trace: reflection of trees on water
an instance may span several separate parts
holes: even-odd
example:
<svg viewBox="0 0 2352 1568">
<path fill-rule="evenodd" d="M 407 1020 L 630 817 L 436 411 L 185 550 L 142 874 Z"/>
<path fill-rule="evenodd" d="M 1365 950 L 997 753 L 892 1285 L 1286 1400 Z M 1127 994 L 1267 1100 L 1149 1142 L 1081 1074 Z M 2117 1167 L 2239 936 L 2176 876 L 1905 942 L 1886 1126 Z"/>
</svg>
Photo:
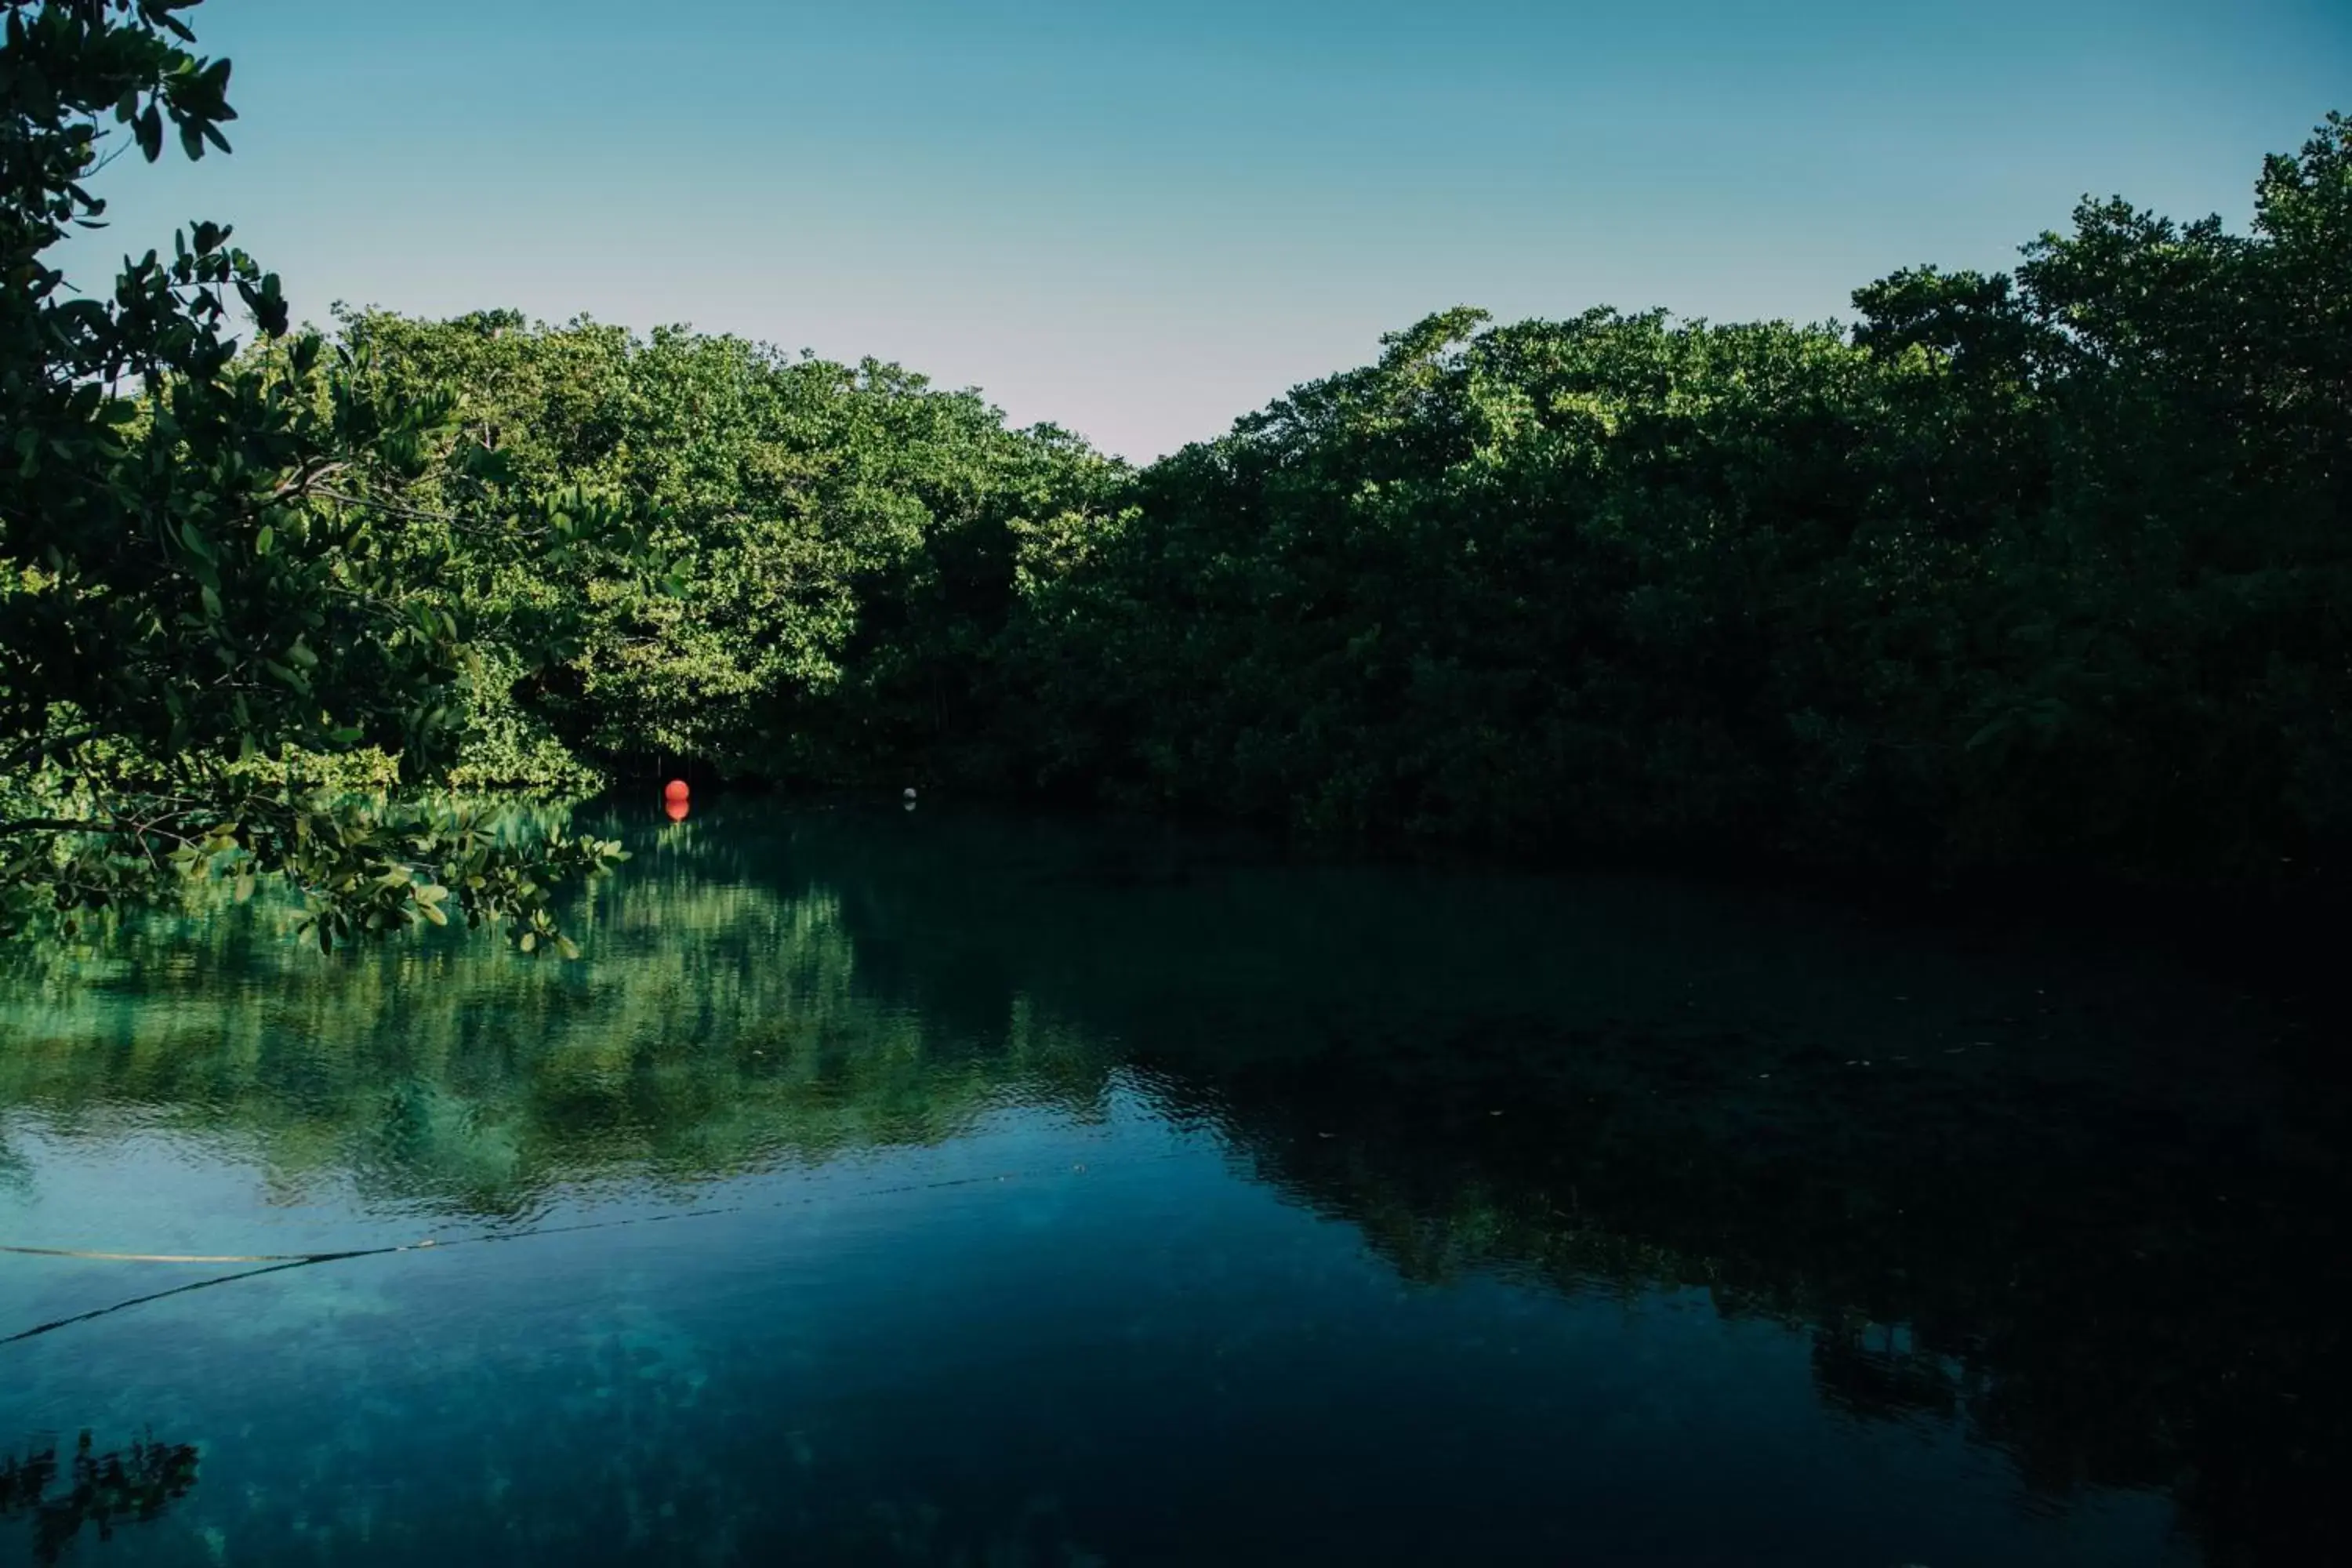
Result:
<svg viewBox="0 0 2352 1568">
<path fill-rule="evenodd" d="M 52 1129 L 103 1133 L 122 1114 L 230 1141 L 289 1196 L 319 1182 L 352 1181 L 366 1195 L 488 1218 L 525 1212 L 554 1191 L 634 1179 L 691 1182 L 880 1146 L 936 1142 L 961 1133 L 1007 1095 L 1042 1096 L 1087 1114 L 1103 1093 L 1101 1072 L 1071 1039 L 1009 1005 L 988 1028 L 953 1031 L 873 994 L 841 919 L 838 897 L 823 887 L 726 881 L 655 851 L 605 887 L 578 924 L 594 957 L 570 966 L 520 962 L 484 942 L 420 941 L 324 961 L 278 941 L 268 915 L 226 907 L 216 920 L 109 956 L 55 955 L 8 976 L 10 1050 L 0 1054 L 0 1104 L 37 1108 Z"/>
<path fill-rule="evenodd" d="M 2012 1454 L 2028 1482 L 2054 1496 L 2092 1485 L 2170 1487 L 2221 1562 L 2257 1559 L 2294 1540 L 2348 1454 L 2344 1407 L 2317 1393 L 2344 1358 L 2331 1303 L 2351 1281 L 2342 1249 L 2314 1244 L 2347 1208 L 2336 1101 L 2293 1091 L 2263 1064 L 2277 1019 L 2145 969 L 1961 954 L 1809 914 L 1654 889 L 1262 868 L 1144 831 L 958 831 L 951 817 L 784 820 L 766 830 L 716 811 L 663 829 L 580 922 L 592 958 L 573 967 L 524 965 L 484 944 L 425 943 L 322 963 L 229 919 L 186 956 L 89 989 L 87 965 L 17 987 L 0 1099 L 100 1132 L 116 1109 L 244 1141 L 289 1184 L 347 1176 L 380 1195 L 509 1214 L 562 1186 L 646 1176 L 686 1182 L 881 1144 L 948 1139 L 1009 1100 L 1098 1114 L 1116 1068 L 1175 1120 L 1216 1127 L 1263 1180 L 1316 1211 L 1349 1220 L 1404 1277 L 1435 1283 L 1486 1270 L 1566 1292 L 1706 1291 L 1722 1312 L 1803 1327 L 1823 1402 L 1857 1418 L 1951 1424 Z M 204 973 L 217 964 L 249 978 L 226 997 Z"/>
<path fill-rule="evenodd" d="M 872 1505 L 865 1519 L 837 1531 L 826 1554 L 831 1561 L 885 1568 L 921 1564 L 926 1568 L 1102 1568 L 1106 1561 L 1068 1538 L 1068 1528 L 1055 1501 L 1038 1498 L 1021 1509 L 1012 1520 L 974 1528 L 971 1521 L 951 1521 L 934 1503 L 889 1500 Z"/>
<path fill-rule="evenodd" d="M 2352 1209 L 2343 1095 L 2284 1069 L 2311 1022 L 2124 952 L 1885 933 L 1802 905 L 1601 880 L 1576 883 L 1307 867 L 1275 871 L 1152 831 L 1005 833 L 992 826 L 961 845 L 949 833 L 801 836 L 797 863 L 831 873 L 862 959 L 938 1016 L 1013 992 L 1117 1051 L 1172 1117 L 1218 1125 L 1264 1179 L 1318 1212 L 1349 1219 L 1405 1277 L 1438 1282 L 1481 1269 L 1567 1291 L 1705 1290 L 1722 1312 L 1804 1326 L 1824 1403 L 1866 1418 L 1949 1423 L 2011 1454 L 2028 1485 L 2056 1498 L 2093 1486 L 2170 1488 L 2217 1563 L 2268 1561 L 2306 1543 L 2352 1458 L 2347 1405 L 2317 1391 L 2347 1384 L 2340 1316 L 2352 1255 L 2320 1244 Z"/>
<path fill-rule="evenodd" d="M 1868 1137 L 1838 1122 L 1856 1113 L 1840 1101 L 1774 1107 L 1785 1142 L 1747 1141 L 1717 1129 L 1720 1103 L 1679 1103 L 1643 1087 L 1643 1045 L 1599 1032 L 1567 1038 L 1569 1065 L 1533 1074 L 1397 1041 L 1192 1079 L 1266 1179 L 1318 1211 L 1348 1217 L 1405 1277 L 1440 1282 L 1481 1268 L 1572 1293 L 1633 1294 L 1645 1288 L 1704 1291 L 1723 1313 L 1803 1325 L 1812 1337 L 1816 1391 L 1834 1409 L 1868 1419 L 1944 1422 L 2011 1453 L 2029 1486 L 2055 1498 L 2094 1486 L 2171 1488 L 2205 1539 L 2242 1551 L 2213 1561 L 2264 1561 L 2307 1538 L 2351 1452 L 2342 1405 L 2318 1394 L 2344 1371 L 2342 1334 L 2330 1305 L 2349 1283 L 2345 1257 L 2309 1243 L 2347 1198 L 2341 1177 L 2300 1162 L 2258 1165 L 2180 1127 L 2168 1152 L 2111 1133 L 2054 1147 L 1987 1102 L 1970 1118 L 1891 1096 L 1873 1109 L 1891 1121 Z M 2231 1203 L 2214 1203 L 2213 1173 L 2226 1173 Z M 1456 1100 L 1505 1111 L 1448 1115 Z"/>
<path fill-rule="evenodd" d="M 1958 1413 L 1970 1390 L 1966 1365 L 1920 1349 L 1909 1327 L 1848 1321 L 1820 1325 L 1813 1331 L 1811 1363 L 1815 1384 L 1824 1400 L 1837 1409 L 1859 1417 L 1900 1420 L 1918 1415 L 1947 1420 Z"/>
<path fill-rule="evenodd" d="M 94 1453 L 91 1434 L 85 1431 L 62 1466 L 54 1444 L 22 1457 L 0 1457 L 0 1521 L 30 1520 L 32 1562 L 45 1565 L 57 1563 L 86 1527 L 93 1528 L 98 1541 L 110 1540 L 118 1525 L 152 1521 L 195 1484 L 199 1455 L 193 1445 L 156 1443 L 151 1433 L 122 1449 Z"/>
</svg>

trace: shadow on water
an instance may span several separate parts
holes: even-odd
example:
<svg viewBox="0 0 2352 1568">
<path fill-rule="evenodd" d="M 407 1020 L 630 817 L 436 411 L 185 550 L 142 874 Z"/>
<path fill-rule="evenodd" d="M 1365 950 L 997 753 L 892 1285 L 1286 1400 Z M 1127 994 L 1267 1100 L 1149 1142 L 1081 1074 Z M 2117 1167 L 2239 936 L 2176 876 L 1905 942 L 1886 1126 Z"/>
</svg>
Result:
<svg viewBox="0 0 2352 1568">
<path fill-rule="evenodd" d="M 36 1116 L 45 1137 L 100 1139 L 159 1126 L 235 1142 L 289 1198 L 341 1188 L 404 1213 L 525 1226 L 581 1194 L 646 1181 L 679 1192 L 724 1177 L 953 1141 L 1009 1103 L 1097 1120 L 1126 1083 L 1171 1123 L 1214 1134 L 1244 1171 L 1294 1204 L 1350 1225 L 1401 1277 L 1434 1286 L 1489 1276 L 1578 1298 L 1696 1290 L 1727 1318 L 1787 1324 L 1809 1337 L 1815 1398 L 1854 1423 L 1950 1426 L 2008 1458 L 2032 1496 L 2053 1509 L 2093 1489 L 2163 1489 L 2210 1563 L 2287 1561 L 2312 1545 L 2351 1457 L 2339 1310 L 2347 1279 L 2342 1096 L 2299 1075 L 2312 1022 L 2274 1000 L 2094 943 L 1920 935 L 1797 902 L 1643 881 L 1283 864 L 1247 843 L 1126 827 L 912 815 L 792 814 L 724 804 L 665 826 L 627 824 L 640 854 L 583 912 L 587 963 L 539 968 L 446 939 L 320 965 L 245 910 L 187 924 L 131 956 L 54 954 L 12 976 L 0 1108 Z M 946 1561 L 940 1521 L 916 1500 L 873 1521 L 875 1561 Z M 0 1126 L 0 1183 L 37 1168 Z"/>
<path fill-rule="evenodd" d="M 2340 1307 L 2351 1280 L 2341 1086 L 2310 1074 L 2310 1016 L 2087 940 L 1927 939 L 1805 904 L 1627 879 L 1571 881 L 1340 868 L 1272 869 L 1168 840 L 1076 846 L 1044 826 L 1025 857 L 994 826 L 902 839 L 897 876 L 861 841 L 848 929 L 896 956 L 899 982 L 920 990 L 941 972 L 915 954 L 986 931 L 1007 987 L 1048 999 L 1150 1071 L 1171 1110 L 1224 1128 L 1264 1181 L 1350 1223 L 1408 1279 L 1443 1282 L 1485 1269 L 1578 1293 L 1678 1285 L 1707 1290 L 1721 1311 L 1807 1325 L 1819 1397 L 1863 1419 L 1956 1415 L 2052 1501 L 2093 1487 L 2168 1489 L 2213 1563 L 2294 1560 L 2326 1535 L 2352 1454 Z"/>
<path fill-rule="evenodd" d="M 120 1450 L 94 1452 L 91 1434 L 84 1431 L 62 1466 L 54 1442 L 23 1456 L 0 1458 L 0 1522 L 30 1521 L 30 1561 L 47 1567 L 62 1562 L 87 1527 L 98 1542 L 111 1541 L 118 1526 L 152 1522 L 195 1485 L 199 1458 L 194 1445 L 157 1443 L 150 1433 Z"/>
</svg>

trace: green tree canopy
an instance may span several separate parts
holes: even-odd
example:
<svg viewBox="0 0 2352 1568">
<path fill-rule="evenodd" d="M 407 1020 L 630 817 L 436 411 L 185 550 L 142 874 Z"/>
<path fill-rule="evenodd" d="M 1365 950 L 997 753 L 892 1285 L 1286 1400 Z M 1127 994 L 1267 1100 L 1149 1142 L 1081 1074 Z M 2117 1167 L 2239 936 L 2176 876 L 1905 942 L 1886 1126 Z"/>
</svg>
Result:
<svg viewBox="0 0 2352 1568">
<path fill-rule="evenodd" d="M 546 919 L 545 883 L 607 863 L 617 851 L 594 842 L 513 844 L 478 818 L 408 806 L 336 808 L 328 796 L 252 771 L 260 755 L 373 745 L 397 756 L 402 783 L 426 781 L 452 740 L 452 702 L 488 618 L 478 583 L 519 557 L 578 549 L 612 531 L 621 514 L 593 496 L 522 494 L 493 450 L 454 426 L 447 391 L 393 395 L 352 348 L 291 331 L 280 284 L 209 221 L 175 233 L 171 254 L 127 258 L 109 299 L 79 294 L 47 257 L 71 228 L 97 226 L 105 205 L 86 184 L 127 138 L 152 163 L 171 137 L 190 158 L 226 148 L 228 64 L 188 53 L 187 0 L 7 0 L 0 68 L 0 418 L 9 444 L 0 471 L 0 881 L 9 922 L 146 895 L 163 878 L 212 862 L 292 874 L 313 894 L 312 924 L 321 941 L 445 918 L 446 901 L 474 921 L 521 917 L 518 937 L 561 939 Z M 262 345 L 240 353 L 238 310 L 249 315 Z M 436 508 L 414 505 L 413 491 L 430 476 Z"/>
</svg>

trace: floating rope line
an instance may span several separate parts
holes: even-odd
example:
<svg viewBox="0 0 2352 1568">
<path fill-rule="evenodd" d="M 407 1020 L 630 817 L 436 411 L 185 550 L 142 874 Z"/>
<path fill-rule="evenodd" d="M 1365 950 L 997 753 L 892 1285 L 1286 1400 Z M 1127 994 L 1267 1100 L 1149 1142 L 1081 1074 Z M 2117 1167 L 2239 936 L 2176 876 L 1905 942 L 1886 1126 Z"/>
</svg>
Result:
<svg viewBox="0 0 2352 1568">
<path fill-rule="evenodd" d="M 178 1255 L 122 1253 L 0 1245 L 0 1253 L 89 1260 L 168 1264 L 217 1265 L 237 1263 L 317 1262 L 342 1257 L 362 1256 L 362 1252 L 276 1255 Z M 372 1249 L 367 1252 L 404 1250 L 436 1246 L 435 1241 L 428 1240 L 399 1247 Z"/>
<path fill-rule="evenodd" d="M 868 1189 L 840 1194 L 809 1194 L 763 1204 L 750 1203 L 484 1233 L 445 1240 L 431 1238 L 378 1247 L 301 1254 L 205 1255 L 149 1254 L 0 1245 L 0 1253 L 82 1260 L 178 1265 L 264 1264 L 268 1265 L 140 1296 L 0 1337 L 0 1345 L 11 1344 L 141 1305 L 207 1288 L 319 1264 L 554 1235 L 572 1234 L 676 1220 L 809 1205 L 832 1195 L 855 1198 L 878 1197 L 1011 1182 L 1033 1177 L 1087 1173 L 1090 1166 L 1082 1163 L 1048 1171 L 1011 1172 Z M 1190 1151 L 1177 1150 L 1121 1163 L 1141 1164 L 1178 1158 Z"/>
<path fill-rule="evenodd" d="M 309 1266 L 306 1260 L 278 1263 L 265 1268 L 199 1281 L 131 1299 L 33 1327 L 0 1339 L 0 1346 L 41 1336 L 54 1331 L 165 1298 L 263 1275 Z"/>
</svg>

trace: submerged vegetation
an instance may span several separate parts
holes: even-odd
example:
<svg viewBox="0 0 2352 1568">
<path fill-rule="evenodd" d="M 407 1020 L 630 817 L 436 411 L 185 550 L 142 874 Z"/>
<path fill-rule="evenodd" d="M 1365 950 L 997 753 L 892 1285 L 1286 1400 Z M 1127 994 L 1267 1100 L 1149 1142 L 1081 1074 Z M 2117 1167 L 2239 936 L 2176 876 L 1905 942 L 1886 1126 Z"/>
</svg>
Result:
<svg viewBox="0 0 2352 1568">
<path fill-rule="evenodd" d="M 515 832 L 425 803 L 445 789 L 577 794 L 646 759 L 683 758 L 720 777 L 788 787 L 928 783 L 1515 850 L 1617 847 L 1923 879 L 2055 871 L 2200 890 L 2339 886 L 2352 807 L 2352 121 L 2332 114 L 2301 152 L 2264 163 L 2251 235 L 2091 201 L 2006 275 L 1911 268 L 1857 289 L 1853 326 L 1717 325 L 1610 310 L 1503 326 L 1459 308 L 1389 336 L 1378 363 L 1318 382 L 1140 471 L 892 365 L 796 358 L 736 339 L 478 314 L 440 323 L 353 312 L 327 335 L 293 330 L 279 283 L 209 224 L 129 267 L 110 299 L 73 296 L 44 253 L 103 205 L 85 189 L 113 125 L 147 156 L 226 147 L 227 66 L 186 53 L 185 3 L 8 0 L 0 412 L 13 445 L 0 466 L 0 885 L 13 925 L 149 897 L 188 868 L 289 875 L 322 943 L 448 917 L 507 924 L 519 945 L 568 948 L 547 889 L 616 858 L 613 844 Z"/>
</svg>

